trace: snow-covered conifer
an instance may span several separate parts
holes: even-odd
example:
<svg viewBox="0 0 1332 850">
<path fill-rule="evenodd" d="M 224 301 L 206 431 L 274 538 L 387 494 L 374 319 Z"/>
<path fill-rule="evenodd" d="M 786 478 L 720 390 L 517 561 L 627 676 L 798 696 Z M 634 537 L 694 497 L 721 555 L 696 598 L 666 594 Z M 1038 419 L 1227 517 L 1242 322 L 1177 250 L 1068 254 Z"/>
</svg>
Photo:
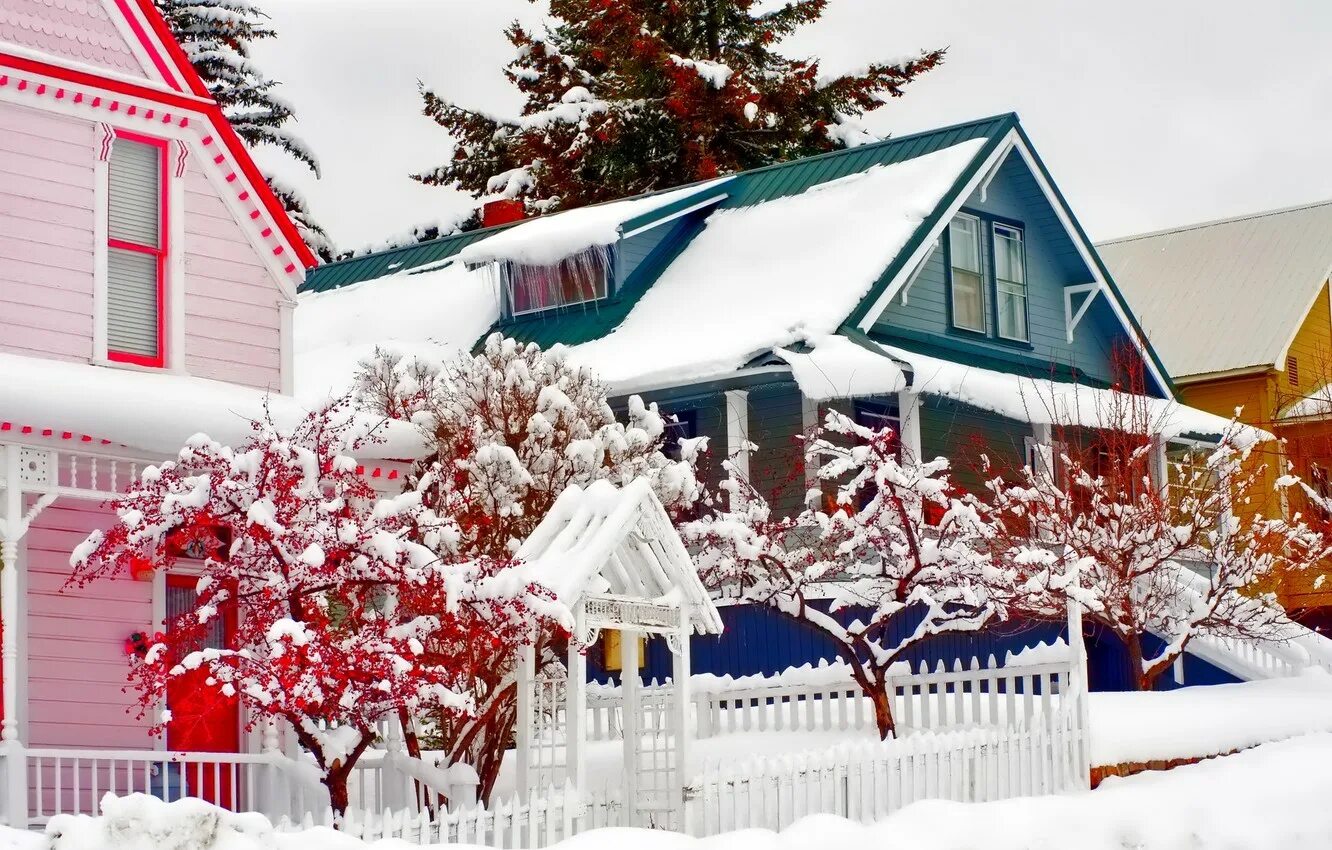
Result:
<svg viewBox="0 0 1332 850">
<path fill-rule="evenodd" d="M 552 0 L 549 10 L 555 21 L 548 33 L 530 30 L 515 22 L 506 33 L 517 54 L 504 73 L 526 98 L 520 118 L 509 120 L 450 101 L 430 89 L 423 90 L 425 113 L 450 132 L 456 142 L 450 162 L 416 177 L 426 183 L 458 186 L 476 196 L 522 197 L 531 213 L 573 207 L 669 187 L 873 140 L 855 119 L 889 99 L 901 95 L 908 82 L 942 62 L 943 50 L 928 50 L 904 59 L 873 63 L 854 73 L 826 76 L 816 60 L 784 57 L 779 51 L 783 39 L 822 16 L 828 0 L 790 0 L 779 5 L 746 0 Z"/>
</svg>

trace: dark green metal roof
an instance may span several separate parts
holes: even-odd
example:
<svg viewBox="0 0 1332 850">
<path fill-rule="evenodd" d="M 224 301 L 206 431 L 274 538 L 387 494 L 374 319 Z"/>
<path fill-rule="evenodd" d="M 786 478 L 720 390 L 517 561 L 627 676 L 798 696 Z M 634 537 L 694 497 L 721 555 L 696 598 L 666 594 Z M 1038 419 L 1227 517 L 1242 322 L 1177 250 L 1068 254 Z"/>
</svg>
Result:
<svg viewBox="0 0 1332 850">
<path fill-rule="evenodd" d="M 946 201 L 951 200 L 1017 121 L 1016 115 L 1007 114 L 968 123 L 738 173 L 714 193 L 695 194 L 623 224 L 625 233 L 724 192 L 721 208 L 745 207 L 801 193 L 813 186 L 857 173 L 877 165 L 888 165 L 913 159 L 978 137 L 989 140 L 951 189 Z M 605 301 L 501 323 L 504 334 L 522 342 L 535 342 L 544 347 L 557 343 L 575 345 L 605 336 L 616 328 L 664 269 L 688 246 L 710 209 L 678 220 L 674 225 L 680 232 L 665 240 L 615 295 Z M 942 203 L 898 256 L 908 255 L 947 205 Z M 897 272 L 896 263 L 866 298 L 867 305 Z"/>
<path fill-rule="evenodd" d="M 407 271 L 454 256 L 465 247 L 512 226 L 506 224 L 438 238 L 428 241 L 321 265 L 311 270 L 300 288 L 300 292 L 323 292 L 388 275 Z"/>
</svg>

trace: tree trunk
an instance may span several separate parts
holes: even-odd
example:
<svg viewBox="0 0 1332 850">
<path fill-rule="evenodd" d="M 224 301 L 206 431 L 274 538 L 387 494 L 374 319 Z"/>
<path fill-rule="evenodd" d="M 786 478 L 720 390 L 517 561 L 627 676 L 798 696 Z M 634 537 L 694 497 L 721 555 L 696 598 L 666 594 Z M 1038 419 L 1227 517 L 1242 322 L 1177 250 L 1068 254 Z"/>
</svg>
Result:
<svg viewBox="0 0 1332 850">
<path fill-rule="evenodd" d="M 348 771 L 342 767 L 338 767 L 327 772 L 322 779 L 329 793 L 331 807 L 337 819 L 341 819 L 345 814 L 349 801 L 347 781 L 348 777 Z"/>
<path fill-rule="evenodd" d="M 886 684 L 871 688 L 864 689 L 871 699 L 874 707 L 876 726 L 881 740 L 887 740 L 895 737 L 895 722 L 892 709 L 892 702 Z"/>
<path fill-rule="evenodd" d="M 1143 666 L 1143 656 L 1141 636 L 1135 632 L 1122 637 L 1129 656 L 1130 672 L 1130 681 L 1135 691 L 1151 691 L 1154 683 L 1154 678 L 1148 675 Z"/>
</svg>

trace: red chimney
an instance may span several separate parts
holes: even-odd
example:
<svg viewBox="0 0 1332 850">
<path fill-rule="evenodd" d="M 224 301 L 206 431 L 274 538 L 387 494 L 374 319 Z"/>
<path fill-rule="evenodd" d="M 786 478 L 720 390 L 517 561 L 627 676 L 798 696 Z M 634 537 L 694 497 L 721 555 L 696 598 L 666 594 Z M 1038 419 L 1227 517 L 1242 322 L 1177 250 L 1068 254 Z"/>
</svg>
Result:
<svg viewBox="0 0 1332 850">
<path fill-rule="evenodd" d="M 487 202 L 482 206 L 482 227 L 489 227 L 504 224 L 521 220 L 525 218 L 525 211 L 523 201 L 516 199 L 500 199 Z"/>
</svg>

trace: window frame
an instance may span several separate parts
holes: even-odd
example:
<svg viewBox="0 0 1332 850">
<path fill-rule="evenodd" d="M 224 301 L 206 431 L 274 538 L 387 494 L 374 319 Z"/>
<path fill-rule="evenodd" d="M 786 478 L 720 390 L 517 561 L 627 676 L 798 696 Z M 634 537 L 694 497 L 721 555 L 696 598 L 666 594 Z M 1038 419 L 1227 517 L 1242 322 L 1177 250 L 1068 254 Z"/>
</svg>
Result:
<svg viewBox="0 0 1332 850">
<path fill-rule="evenodd" d="M 989 223 L 992 288 L 994 292 L 994 328 L 996 338 L 1005 341 L 1026 344 L 1030 344 L 1029 299 L 1028 266 L 1026 252 L 1025 228 L 1021 224 L 997 218 L 990 218 Z M 1022 311 L 1022 324 L 1025 335 L 1021 337 L 1011 336 L 1004 334 L 1000 315 L 1001 283 L 1011 286 L 1016 285 L 1021 287 Z M 1011 231 L 1016 234 L 1020 249 L 1022 281 L 1001 280 L 998 274 L 998 259 L 999 229 Z"/>
<path fill-rule="evenodd" d="M 121 129 L 115 129 L 111 147 L 120 139 L 135 143 L 148 145 L 157 149 L 159 164 L 158 246 L 148 246 L 112 237 L 108 225 L 105 248 L 109 257 L 112 250 L 125 251 L 154 257 L 156 269 L 156 319 L 157 329 L 156 354 L 151 356 L 114 350 L 110 345 L 110 308 L 100 317 L 108 340 L 105 355 L 109 362 L 161 369 L 167 364 L 167 272 L 170 254 L 170 238 L 169 181 L 170 177 L 168 140 Z M 112 201 L 108 177 L 108 183 L 105 203 L 108 215 Z M 109 291 L 110 283 L 108 279 L 104 284 Z"/>
<path fill-rule="evenodd" d="M 604 285 L 602 295 L 571 302 L 531 308 L 519 311 L 515 309 L 513 293 L 513 269 L 519 265 L 536 265 L 534 264 L 522 264 L 507 260 L 498 261 L 504 309 L 506 318 L 516 320 L 560 310 L 576 308 L 585 308 L 589 305 L 607 302 L 614 295 L 614 285 L 619 260 L 617 246 L 607 246 L 607 260 L 603 269 Z"/>
<path fill-rule="evenodd" d="M 960 211 L 955 214 L 946 227 L 946 253 L 948 296 L 947 300 L 948 314 L 948 325 L 951 330 L 978 336 L 989 336 L 986 317 L 988 312 L 985 261 L 986 247 L 983 240 L 984 224 L 981 217 L 973 213 Z M 974 223 L 976 258 L 980 267 L 976 273 L 979 279 L 979 294 L 981 299 L 980 328 L 970 327 L 959 323 L 957 317 L 956 300 L 956 282 L 954 258 L 956 254 L 953 235 L 953 223 L 959 219 L 965 219 Z"/>
</svg>

